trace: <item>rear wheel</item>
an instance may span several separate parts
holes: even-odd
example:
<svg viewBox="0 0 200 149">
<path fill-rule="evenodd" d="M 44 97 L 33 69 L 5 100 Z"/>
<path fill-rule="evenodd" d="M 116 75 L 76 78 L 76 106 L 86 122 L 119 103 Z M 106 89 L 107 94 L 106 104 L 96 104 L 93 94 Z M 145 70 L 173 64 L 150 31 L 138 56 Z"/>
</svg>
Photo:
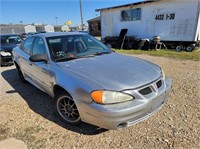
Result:
<svg viewBox="0 0 200 149">
<path fill-rule="evenodd" d="M 56 107 L 59 114 L 65 121 L 66 122 L 69 124 L 74 125 L 80 124 L 81 120 L 78 110 L 74 101 L 66 92 L 63 91 L 59 93 L 58 94 L 55 98 L 56 103 Z"/>
</svg>

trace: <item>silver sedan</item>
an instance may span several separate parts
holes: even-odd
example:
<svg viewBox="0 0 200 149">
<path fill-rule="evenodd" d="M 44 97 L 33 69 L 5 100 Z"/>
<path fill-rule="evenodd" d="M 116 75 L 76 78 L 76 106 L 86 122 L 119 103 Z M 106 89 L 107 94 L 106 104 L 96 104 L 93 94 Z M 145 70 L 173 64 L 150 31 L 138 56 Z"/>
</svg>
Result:
<svg viewBox="0 0 200 149">
<path fill-rule="evenodd" d="M 16 47 L 13 51 L 14 59 L 15 64 L 22 82 L 26 83 L 27 81 L 51 96 L 55 99 L 55 106 L 61 118 L 67 123 L 74 125 L 78 124 L 82 121 L 107 129 L 115 129 L 127 127 L 144 120 L 159 110 L 166 101 L 171 89 L 172 84 L 170 79 L 166 77 L 162 69 L 158 66 L 150 62 L 137 58 L 122 55 L 114 52 L 95 38 L 86 34 L 73 32 L 75 33 L 50 33 L 38 34 L 28 37 L 20 47 Z"/>
</svg>

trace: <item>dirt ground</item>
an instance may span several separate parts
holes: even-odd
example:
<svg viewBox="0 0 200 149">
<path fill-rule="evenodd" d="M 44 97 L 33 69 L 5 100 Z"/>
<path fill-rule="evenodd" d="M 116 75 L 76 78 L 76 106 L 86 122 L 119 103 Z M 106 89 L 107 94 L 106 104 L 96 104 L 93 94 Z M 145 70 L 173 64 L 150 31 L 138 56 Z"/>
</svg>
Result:
<svg viewBox="0 0 200 149">
<path fill-rule="evenodd" d="M 46 149 L 57 148 L 55 149 L 70 148 L 135 148 L 139 149 L 142 148 L 171 148 L 184 149 L 193 148 L 200 149 L 200 61 L 180 60 L 167 58 L 155 57 L 143 55 L 138 55 L 138 57 L 151 61 L 161 66 L 164 70 L 166 75 L 170 77 L 173 81 L 173 88 L 170 96 L 164 107 L 157 113 L 148 119 L 131 127 L 118 130 L 106 130 L 84 123 L 79 126 L 71 126 L 66 124 L 62 121 L 59 118 L 53 107 L 53 100 L 46 94 L 29 84 L 22 84 L 19 78 L 16 70 L 14 66 L 4 67 L 0 67 L 1 76 L 0 79 L 0 140 L 12 137 L 24 141 L 28 148 L 35 149 L 35 148 Z"/>
</svg>

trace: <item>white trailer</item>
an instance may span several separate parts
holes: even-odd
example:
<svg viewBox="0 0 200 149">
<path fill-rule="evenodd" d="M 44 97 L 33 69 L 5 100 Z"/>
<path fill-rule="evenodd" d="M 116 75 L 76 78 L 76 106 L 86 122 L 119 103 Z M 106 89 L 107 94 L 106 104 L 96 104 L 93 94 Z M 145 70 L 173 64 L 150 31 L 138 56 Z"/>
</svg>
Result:
<svg viewBox="0 0 200 149">
<path fill-rule="evenodd" d="M 101 35 L 103 40 L 107 36 L 118 36 L 121 30 L 125 28 L 128 29 L 127 36 L 134 36 L 138 38 L 146 38 L 151 39 L 156 36 L 160 36 L 161 40 L 162 41 L 167 44 L 171 44 L 175 45 L 177 49 L 185 47 L 189 50 L 194 47 L 192 45 L 200 40 L 200 0 L 157 0 L 153 1 L 145 1 L 124 5 L 114 7 L 99 9 L 95 11 L 100 11 L 101 19 Z"/>
</svg>

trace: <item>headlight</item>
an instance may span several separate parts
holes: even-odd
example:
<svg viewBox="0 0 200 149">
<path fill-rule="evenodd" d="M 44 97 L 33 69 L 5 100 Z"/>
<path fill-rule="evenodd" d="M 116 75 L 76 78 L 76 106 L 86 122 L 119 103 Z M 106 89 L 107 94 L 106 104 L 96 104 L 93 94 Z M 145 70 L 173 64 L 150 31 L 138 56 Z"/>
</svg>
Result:
<svg viewBox="0 0 200 149">
<path fill-rule="evenodd" d="M 11 56 L 11 53 L 2 51 L 0 53 L 2 56 Z"/>
<path fill-rule="evenodd" d="M 99 90 L 101 91 L 96 90 L 98 91 L 93 91 L 91 94 L 92 99 L 97 103 L 102 104 L 110 104 L 123 102 L 127 101 L 135 99 L 134 98 L 134 97 L 124 93 L 111 91 L 103 91 Z"/>
</svg>

